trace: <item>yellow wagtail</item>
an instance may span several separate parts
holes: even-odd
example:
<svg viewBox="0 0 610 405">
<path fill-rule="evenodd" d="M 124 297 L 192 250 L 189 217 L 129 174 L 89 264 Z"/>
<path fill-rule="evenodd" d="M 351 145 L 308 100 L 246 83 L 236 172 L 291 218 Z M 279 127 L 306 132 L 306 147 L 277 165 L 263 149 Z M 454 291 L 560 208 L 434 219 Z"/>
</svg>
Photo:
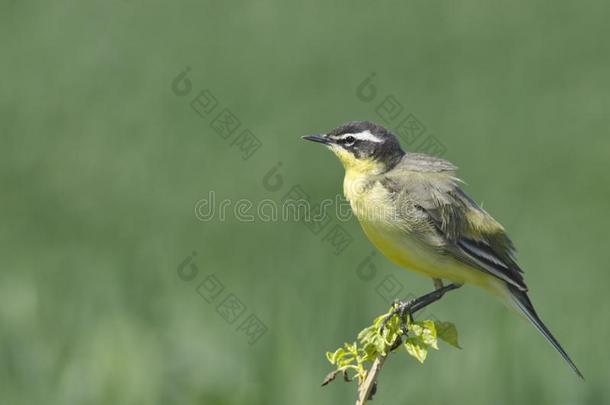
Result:
<svg viewBox="0 0 610 405">
<path fill-rule="evenodd" d="M 441 298 L 445 292 L 455 289 L 466 283 L 473 284 L 493 293 L 531 322 L 582 379 L 582 374 L 539 317 L 527 295 L 528 289 L 524 281 L 522 271 L 515 259 L 515 250 L 503 227 L 460 188 L 460 180 L 455 176 L 456 167 L 446 160 L 422 154 L 404 152 L 395 136 L 383 127 L 367 121 L 346 123 L 326 134 L 303 136 L 308 140 L 324 144 L 339 158 L 345 169 L 343 191 L 368 238 L 388 258 L 399 265 L 430 277 L 434 280 L 436 290 L 411 302 L 400 303 L 398 310 L 411 313 Z M 448 280 L 453 283 L 443 287 L 442 280 Z"/>
</svg>

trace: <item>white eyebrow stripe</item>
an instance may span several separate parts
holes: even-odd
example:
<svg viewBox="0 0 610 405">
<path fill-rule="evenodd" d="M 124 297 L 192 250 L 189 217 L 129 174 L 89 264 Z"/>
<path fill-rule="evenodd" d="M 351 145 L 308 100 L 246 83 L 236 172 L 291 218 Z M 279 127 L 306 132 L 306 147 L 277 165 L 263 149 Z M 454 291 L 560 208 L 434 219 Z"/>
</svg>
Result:
<svg viewBox="0 0 610 405">
<path fill-rule="evenodd" d="M 358 133 L 347 133 L 340 136 L 336 139 L 344 139 L 349 136 L 351 136 L 359 140 L 363 140 L 368 141 L 379 143 L 383 142 L 383 140 L 374 135 L 368 130 Z"/>
</svg>

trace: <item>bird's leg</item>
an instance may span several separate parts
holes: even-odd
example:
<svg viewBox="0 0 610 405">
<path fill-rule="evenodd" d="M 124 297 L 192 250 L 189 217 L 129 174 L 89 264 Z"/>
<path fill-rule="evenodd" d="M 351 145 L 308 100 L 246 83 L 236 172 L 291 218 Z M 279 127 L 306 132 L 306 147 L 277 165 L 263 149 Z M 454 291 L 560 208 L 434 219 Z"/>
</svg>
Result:
<svg viewBox="0 0 610 405">
<path fill-rule="evenodd" d="M 461 287 L 462 284 L 451 283 L 438 289 L 413 300 L 412 304 L 409 311 L 412 314 L 418 311 L 439 300 L 447 292 Z"/>
<path fill-rule="evenodd" d="M 438 290 L 443 288 L 444 286 L 442 279 L 438 278 L 433 278 L 433 283 L 435 290 Z M 412 320 L 414 320 L 413 318 L 412 316 Z"/>
<path fill-rule="evenodd" d="M 456 289 L 463 285 L 453 283 L 446 286 L 443 286 L 431 292 L 417 298 L 404 302 L 396 302 L 392 311 L 384 320 L 382 323 L 381 328 L 383 330 L 388 321 L 395 315 L 399 314 L 401 322 L 405 322 L 405 315 L 411 316 L 416 312 L 441 299 L 446 292 Z"/>
<path fill-rule="evenodd" d="M 433 278 L 433 283 L 435 290 L 439 290 L 443 288 L 444 286 L 442 279 L 438 278 Z M 415 320 L 414 319 L 411 313 L 411 320 Z"/>
</svg>

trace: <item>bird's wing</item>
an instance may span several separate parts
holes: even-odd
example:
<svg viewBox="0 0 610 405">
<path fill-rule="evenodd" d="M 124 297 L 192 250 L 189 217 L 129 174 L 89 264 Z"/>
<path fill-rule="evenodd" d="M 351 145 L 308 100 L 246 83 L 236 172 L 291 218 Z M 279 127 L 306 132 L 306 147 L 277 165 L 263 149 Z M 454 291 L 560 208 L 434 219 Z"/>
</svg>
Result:
<svg viewBox="0 0 610 405">
<path fill-rule="evenodd" d="M 418 213 L 428 228 L 433 230 L 436 241 L 440 240 L 442 244 L 435 243 L 436 247 L 477 269 L 499 278 L 523 291 L 527 291 L 520 268 L 514 258 L 515 249 L 504 228 L 460 188 L 461 181 L 455 176 L 456 167 L 444 160 L 424 155 L 408 154 L 399 165 L 385 175 L 382 181 L 385 187 L 393 192 L 394 196 L 408 202 Z"/>
</svg>

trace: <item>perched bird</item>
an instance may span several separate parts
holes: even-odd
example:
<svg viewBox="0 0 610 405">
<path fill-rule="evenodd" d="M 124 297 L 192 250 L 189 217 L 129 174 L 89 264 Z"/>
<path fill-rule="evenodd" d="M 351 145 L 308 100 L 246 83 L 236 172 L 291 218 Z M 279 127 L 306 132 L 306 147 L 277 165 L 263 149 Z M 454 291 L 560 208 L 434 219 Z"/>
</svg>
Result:
<svg viewBox="0 0 610 405">
<path fill-rule="evenodd" d="M 348 122 L 325 134 L 303 136 L 308 140 L 324 144 L 338 157 L 345 169 L 343 191 L 368 238 L 383 254 L 398 265 L 430 277 L 434 280 L 436 290 L 410 303 L 401 303 L 402 309 L 415 310 L 418 305 L 422 306 L 437 300 L 446 292 L 467 283 L 480 287 L 494 294 L 532 323 L 582 379 L 582 374 L 537 314 L 527 294 L 528 289 L 523 278 L 523 272 L 515 260 L 515 249 L 503 227 L 461 189 L 461 180 L 456 177 L 456 166 L 445 160 L 431 156 L 403 151 L 396 137 L 383 127 L 368 121 Z M 452 284 L 443 286 L 442 280 L 449 280 Z"/>
</svg>

